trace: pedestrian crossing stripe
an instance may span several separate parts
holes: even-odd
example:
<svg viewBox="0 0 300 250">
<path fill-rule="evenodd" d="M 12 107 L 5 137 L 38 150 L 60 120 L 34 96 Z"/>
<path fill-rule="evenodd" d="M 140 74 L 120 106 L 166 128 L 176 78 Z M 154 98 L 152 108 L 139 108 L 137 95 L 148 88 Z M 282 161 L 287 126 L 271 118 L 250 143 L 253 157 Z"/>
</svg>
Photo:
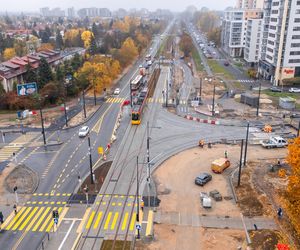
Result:
<svg viewBox="0 0 300 250">
<path fill-rule="evenodd" d="M 69 209 L 65 207 L 41 207 L 23 206 L 25 207 L 20 207 L 18 212 L 14 215 L 14 211 L 9 215 L 5 222 L 2 226 L 2 230 L 11 231 L 30 231 L 37 232 L 35 231 L 44 232 L 49 232 L 53 229 L 54 225 L 52 214 L 52 210 L 57 210 L 60 216 L 60 220 L 66 215 L 65 211 Z"/>
<path fill-rule="evenodd" d="M 136 196 L 134 195 L 130 195 L 116 194 L 97 194 L 101 197 L 109 197 L 113 196 L 115 198 L 125 198 L 127 197 L 132 198 L 136 198 Z M 138 197 L 141 198 L 141 196 Z"/>
<path fill-rule="evenodd" d="M 34 193 L 33 196 L 58 196 L 69 197 L 73 194 L 69 193 Z"/>
<path fill-rule="evenodd" d="M 239 79 L 241 80 L 238 80 L 238 82 L 244 82 L 247 83 L 245 82 L 252 83 L 256 81 L 253 80 L 243 79 Z"/>
<path fill-rule="evenodd" d="M 116 230 L 116 226 L 120 224 L 120 231 L 125 232 L 127 228 L 132 232 L 135 230 L 136 216 L 136 212 L 132 213 L 130 218 L 130 212 L 125 211 L 123 215 L 117 211 L 114 212 L 110 210 L 106 216 L 104 216 L 103 211 L 95 212 L 97 211 L 90 211 L 88 219 L 85 219 L 85 229 L 87 230 L 91 229 L 98 230 L 101 224 L 102 229 L 106 231 L 112 231 Z M 141 209 L 139 212 L 139 221 L 147 224 L 146 230 L 149 235 L 152 231 L 153 223 L 153 219 L 154 215 L 152 210 L 149 210 L 149 212 L 144 214 Z M 146 216 L 146 218 L 142 219 Z"/>
<path fill-rule="evenodd" d="M 125 99 L 125 98 L 108 98 L 106 101 L 106 103 L 121 103 L 126 100 Z"/>
</svg>

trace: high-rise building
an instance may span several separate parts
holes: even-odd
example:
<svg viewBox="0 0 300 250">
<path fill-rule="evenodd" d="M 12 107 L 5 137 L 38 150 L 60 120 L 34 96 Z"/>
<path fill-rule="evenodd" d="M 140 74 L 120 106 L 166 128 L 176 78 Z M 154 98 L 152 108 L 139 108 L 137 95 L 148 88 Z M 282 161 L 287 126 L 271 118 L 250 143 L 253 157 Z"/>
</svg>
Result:
<svg viewBox="0 0 300 250">
<path fill-rule="evenodd" d="M 75 16 L 75 12 L 74 7 L 70 7 L 72 8 L 68 8 L 67 11 L 68 18 L 74 18 Z"/>
<path fill-rule="evenodd" d="M 262 19 L 262 10 L 258 9 L 234 9 L 225 12 L 224 18 L 222 24 L 222 29 L 221 44 L 224 51 L 229 55 L 233 57 L 242 57 L 243 53 L 246 42 L 247 24 L 248 20 L 258 19 Z"/>
<path fill-rule="evenodd" d="M 40 12 L 43 17 L 61 17 L 65 16 L 65 12 L 59 8 L 55 8 L 50 10 L 48 7 L 45 7 L 40 9 Z"/>
<path fill-rule="evenodd" d="M 266 79 L 270 80 L 275 85 L 283 84 L 282 80 L 287 78 L 300 77 L 300 0 L 265 0 L 264 9 L 263 36 L 261 52 L 261 58 L 259 62 L 259 73 Z"/>
<path fill-rule="evenodd" d="M 261 9 L 263 8 L 264 0 L 237 0 L 237 3 L 236 8 L 241 9 Z"/>
</svg>

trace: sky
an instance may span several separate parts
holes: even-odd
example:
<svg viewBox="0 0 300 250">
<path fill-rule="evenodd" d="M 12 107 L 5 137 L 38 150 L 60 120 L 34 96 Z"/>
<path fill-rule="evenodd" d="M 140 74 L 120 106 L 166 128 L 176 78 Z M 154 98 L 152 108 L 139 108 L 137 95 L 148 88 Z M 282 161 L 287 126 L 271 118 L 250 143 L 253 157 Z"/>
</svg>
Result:
<svg viewBox="0 0 300 250">
<path fill-rule="evenodd" d="M 96 7 L 100 8 L 103 7 L 108 8 L 111 10 L 115 10 L 119 8 L 129 9 L 132 8 L 140 9 L 141 8 L 146 8 L 150 10 L 154 10 L 158 8 L 165 9 L 169 9 L 173 11 L 182 11 L 189 5 L 194 5 L 199 9 L 204 6 L 208 7 L 209 9 L 220 10 L 224 10 L 226 7 L 235 5 L 236 0 L 8 0 L 0 0 L 0 12 L 8 11 L 12 12 L 23 11 L 38 11 L 42 7 L 59 7 L 65 9 L 69 7 L 73 7 L 76 9 L 87 7 Z"/>
</svg>

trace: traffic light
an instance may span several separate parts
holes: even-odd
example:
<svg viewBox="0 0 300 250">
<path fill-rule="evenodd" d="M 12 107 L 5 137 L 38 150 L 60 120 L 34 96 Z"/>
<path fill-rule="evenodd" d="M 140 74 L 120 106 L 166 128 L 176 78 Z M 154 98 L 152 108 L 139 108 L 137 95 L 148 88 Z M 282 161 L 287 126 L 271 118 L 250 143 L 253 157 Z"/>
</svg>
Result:
<svg viewBox="0 0 300 250">
<path fill-rule="evenodd" d="M 57 218 L 58 220 L 59 217 L 58 210 L 53 210 L 52 213 L 53 218 Z"/>
</svg>

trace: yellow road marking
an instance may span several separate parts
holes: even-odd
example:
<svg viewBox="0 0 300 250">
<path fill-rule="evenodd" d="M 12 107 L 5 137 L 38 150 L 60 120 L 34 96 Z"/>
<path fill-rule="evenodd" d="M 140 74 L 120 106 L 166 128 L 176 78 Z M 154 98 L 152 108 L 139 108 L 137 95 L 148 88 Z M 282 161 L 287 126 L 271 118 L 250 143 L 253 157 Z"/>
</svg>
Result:
<svg viewBox="0 0 300 250">
<path fill-rule="evenodd" d="M 86 225 L 86 229 L 89 229 L 92 223 L 93 219 L 95 215 L 95 211 L 92 211 L 91 216 L 90 216 L 88 221 Z"/>
<path fill-rule="evenodd" d="M 41 208 L 33 219 L 30 223 L 25 230 L 25 231 L 29 231 L 40 215 L 43 211 L 44 209 L 44 207 L 41 207 Z"/>
<path fill-rule="evenodd" d="M 143 212 L 140 208 L 139 213 L 139 221 L 142 222 L 143 220 Z"/>
<path fill-rule="evenodd" d="M 148 213 L 148 220 L 146 230 L 146 236 L 150 235 L 152 234 L 153 218 L 153 212 L 151 209 Z"/>
<path fill-rule="evenodd" d="M 131 232 L 134 228 L 136 217 L 136 213 L 133 213 L 130 224 L 130 228 L 129 228 Z"/>
<path fill-rule="evenodd" d="M 9 223 L 13 218 L 13 216 L 16 214 L 13 212 L 11 212 L 10 215 L 9 215 L 1 226 L 1 228 L 3 228 L 4 229 Z"/>
<path fill-rule="evenodd" d="M 91 209 L 92 208 L 87 208 L 85 213 L 80 224 L 79 225 L 76 231 L 76 233 L 79 233 L 77 234 L 81 233 L 86 220 L 87 220 L 87 218 Z"/>
<path fill-rule="evenodd" d="M 93 227 L 95 230 L 97 228 L 101 219 L 102 215 L 102 211 L 101 210 L 98 214 L 97 218 Z"/>
<path fill-rule="evenodd" d="M 42 222 L 48 213 L 51 208 L 52 207 L 48 207 L 45 211 L 44 213 L 40 218 L 37 223 L 32 230 L 33 231 L 35 232 Z"/>
<path fill-rule="evenodd" d="M 108 227 L 112 214 L 112 212 L 109 212 L 109 213 L 106 220 L 104 227 L 105 231 L 106 229 L 107 231 Z"/>
<path fill-rule="evenodd" d="M 50 223 L 47 228 L 46 231 L 46 232 L 50 232 L 51 229 L 54 225 L 54 220 L 53 218 L 50 222 Z M 63 208 L 61 206 L 58 210 L 58 214 L 60 215 Z M 58 224 L 55 226 L 57 227 L 55 230 L 54 228 L 54 232 L 57 230 L 58 226 Z"/>
<path fill-rule="evenodd" d="M 114 216 L 113 221 L 111 226 L 111 230 L 114 230 L 116 224 L 119 214 L 117 211 Z"/>
<path fill-rule="evenodd" d="M 124 231 L 126 227 L 128 218 L 128 214 L 129 216 L 128 212 L 126 212 L 123 220 L 122 226 L 121 230 L 122 228 L 122 231 Z"/>
<path fill-rule="evenodd" d="M 12 229 L 12 230 L 16 230 L 21 223 L 24 219 L 28 213 L 29 213 L 32 208 L 33 207 L 28 207 L 17 222 Z"/>
<path fill-rule="evenodd" d="M 50 212 L 48 216 L 44 222 L 39 230 L 41 232 L 44 230 L 50 221 L 52 217 L 53 216 L 51 212 Z M 56 207 L 54 208 L 52 209 L 55 210 L 58 208 Z"/>
<path fill-rule="evenodd" d="M 32 217 L 34 214 L 35 216 L 35 212 L 40 208 L 36 207 L 35 207 L 26 219 L 22 224 L 19 229 L 19 230 L 23 230 L 24 228 Z"/>
<path fill-rule="evenodd" d="M 13 225 L 18 219 L 24 211 L 26 208 L 27 207 L 22 207 L 20 211 L 17 213 L 13 219 L 5 229 L 6 230 L 10 230 L 10 229 Z"/>
</svg>

